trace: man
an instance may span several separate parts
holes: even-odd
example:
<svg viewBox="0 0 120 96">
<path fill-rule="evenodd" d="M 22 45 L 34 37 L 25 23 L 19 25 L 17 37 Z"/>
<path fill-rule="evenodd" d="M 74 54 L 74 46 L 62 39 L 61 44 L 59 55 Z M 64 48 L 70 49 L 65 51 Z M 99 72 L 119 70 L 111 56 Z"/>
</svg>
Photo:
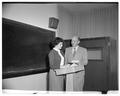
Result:
<svg viewBox="0 0 120 96">
<path fill-rule="evenodd" d="M 75 66 L 79 66 L 84 67 L 84 65 L 87 65 L 88 61 L 87 56 L 87 52 L 86 48 L 81 47 L 79 46 L 80 40 L 80 38 L 76 36 L 74 36 L 71 41 L 72 47 L 66 48 L 65 55 L 65 64 L 67 64 L 67 65 L 71 63 L 72 63 L 74 64 L 68 66 L 73 66 L 73 65 Z M 70 74 L 66 75 L 66 80 L 67 78 L 66 83 L 66 91 L 81 91 L 83 90 L 84 80 L 85 70 L 77 72 Z"/>
</svg>

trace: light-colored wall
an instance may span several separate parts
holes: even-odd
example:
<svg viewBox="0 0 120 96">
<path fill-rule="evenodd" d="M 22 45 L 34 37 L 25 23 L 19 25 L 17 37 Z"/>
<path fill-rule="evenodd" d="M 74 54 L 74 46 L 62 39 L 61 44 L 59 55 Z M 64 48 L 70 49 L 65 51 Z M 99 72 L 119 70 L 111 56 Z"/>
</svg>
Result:
<svg viewBox="0 0 120 96">
<path fill-rule="evenodd" d="M 70 12 L 62 7 L 63 6 L 58 6 L 58 15 L 59 19 L 60 23 L 59 21 L 58 32 L 58 36 L 63 38 L 64 39 L 71 39 L 73 35 L 74 37 L 75 33 L 74 31 L 73 33 L 73 14 L 70 13 L 72 12 Z"/>
<path fill-rule="evenodd" d="M 73 32 L 77 32 L 78 35 L 82 38 L 98 37 L 109 36 L 117 40 L 118 38 L 118 19 L 117 6 L 115 5 L 112 6 L 104 8 L 90 9 L 92 10 L 88 11 L 81 12 L 73 17 L 74 18 L 73 21 L 74 19 L 73 26 L 74 24 L 73 31 Z"/>
<path fill-rule="evenodd" d="M 18 90 L 27 90 L 40 91 L 44 91 L 48 89 L 46 89 L 47 85 L 47 80 L 46 76 L 47 78 L 47 73 L 43 73 L 39 74 L 29 75 L 12 78 L 4 79 L 3 80 L 2 84 L 3 88 L 3 89 L 7 89 Z"/>
<path fill-rule="evenodd" d="M 50 30 L 55 31 L 57 31 L 53 29 L 48 27 L 49 21 L 49 17 L 54 17 L 58 18 L 57 7 L 57 5 L 55 4 L 43 4 L 37 3 L 39 4 L 35 3 L 37 4 L 27 4 L 21 3 L 23 4 L 17 3 L 18 4 L 14 3 L 16 4 L 12 3 L 14 4 L 4 4 L 3 6 L 2 13 L 2 17 L 7 18 L 13 20 L 19 21 L 24 23 L 36 26 Z"/>
<path fill-rule="evenodd" d="M 73 37 L 71 36 L 77 35 L 82 38 L 102 37 L 109 36 L 114 39 L 117 40 L 118 40 L 118 12 L 117 7 L 119 7 L 115 4 L 112 5 L 108 7 L 97 8 L 91 9 L 87 11 L 87 10 L 79 12 L 76 14 L 69 11 L 62 6 L 59 6 L 58 4 L 58 16 L 60 21 L 59 24 L 57 32 L 58 36 L 63 38 L 66 39 L 70 39 Z"/>
<path fill-rule="evenodd" d="M 56 32 L 58 30 L 56 30 L 49 28 L 48 27 L 49 21 L 49 17 L 54 17 L 58 18 L 57 7 L 57 5 L 55 4 L 22 4 L 18 3 L 20 4 L 7 4 L 3 5 L 2 10 L 2 17 L 17 21 L 28 24 L 40 27 L 46 29 L 51 30 Z M 20 90 L 18 89 L 29 90 L 27 89 L 34 90 L 46 90 L 47 88 L 47 78 L 46 80 L 47 76 L 47 73 L 43 73 L 39 74 L 25 76 L 12 78 L 7 79 L 3 79 L 2 85 L 3 83 L 3 88 L 8 89 L 16 89 Z"/>
</svg>

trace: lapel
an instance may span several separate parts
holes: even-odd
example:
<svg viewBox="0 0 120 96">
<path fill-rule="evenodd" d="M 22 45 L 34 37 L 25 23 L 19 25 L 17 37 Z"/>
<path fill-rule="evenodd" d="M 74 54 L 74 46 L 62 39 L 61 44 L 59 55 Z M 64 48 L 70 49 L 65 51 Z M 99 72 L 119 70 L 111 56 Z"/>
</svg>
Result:
<svg viewBox="0 0 120 96">
<path fill-rule="evenodd" d="M 68 53 L 72 54 L 72 47 L 70 47 L 70 52 Z"/>
<path fill-rule="evenodd" d="M 81 52 L 81 47 L 79 45 L 76 53 L 79 53 L 78 56 Z"/>
<path fill-rule="evenodd" d="M 63 51 L 60 50 L 60 52 L 64 58 L 64 55 Z"/>
<path fill-rule="evenodd" d="M 80 50 L 80 47 L 78 45 L 77 54 Z"/>
</svg>

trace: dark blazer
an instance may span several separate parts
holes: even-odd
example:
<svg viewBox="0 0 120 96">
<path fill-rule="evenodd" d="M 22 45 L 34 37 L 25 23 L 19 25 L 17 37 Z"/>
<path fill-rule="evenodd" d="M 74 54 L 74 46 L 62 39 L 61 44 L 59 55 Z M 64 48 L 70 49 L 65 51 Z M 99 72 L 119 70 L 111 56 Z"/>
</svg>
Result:
<svg viewBox="0 0 120 96">
<path fill-rule="evenodd" d="M 60 69 L 60 66 L 61 58 L 56 50 L 52 49 L 49 54 L 49 65 L 50 69 Z M 61 50 L 61 54 L 64 56 L 62 51 Z"/>
</svg>

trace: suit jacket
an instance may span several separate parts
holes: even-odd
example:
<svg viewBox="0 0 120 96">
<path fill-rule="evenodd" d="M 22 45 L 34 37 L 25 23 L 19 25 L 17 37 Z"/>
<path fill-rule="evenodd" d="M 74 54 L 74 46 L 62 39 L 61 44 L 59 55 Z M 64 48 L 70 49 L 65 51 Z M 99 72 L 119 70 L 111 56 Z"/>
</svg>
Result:
<svg viewBox="0 0 120 96">
<path fill-rule="evenodd" d="M 49 56 L 49 65 L 50 69 L 60 69 L 60 66 L 61 58 L 56 50 L 55 51 L 54 49 L 50 51 Z M 61 51 L 62 56 L 63 54 L 63 52 Z"/>
<path fill-rule="evenodd" d="M 73 58 L 72 51 L 72 47 L 66 48 L 65 55 L 65 64 L 67 64 L 73 60 L 79 60 L 79 65 L 84 66 L 85 64 L 86 66 L 88 62 L 87 53 L 87 49 L 79 46 L 74 57 Z"/>
</svg>

